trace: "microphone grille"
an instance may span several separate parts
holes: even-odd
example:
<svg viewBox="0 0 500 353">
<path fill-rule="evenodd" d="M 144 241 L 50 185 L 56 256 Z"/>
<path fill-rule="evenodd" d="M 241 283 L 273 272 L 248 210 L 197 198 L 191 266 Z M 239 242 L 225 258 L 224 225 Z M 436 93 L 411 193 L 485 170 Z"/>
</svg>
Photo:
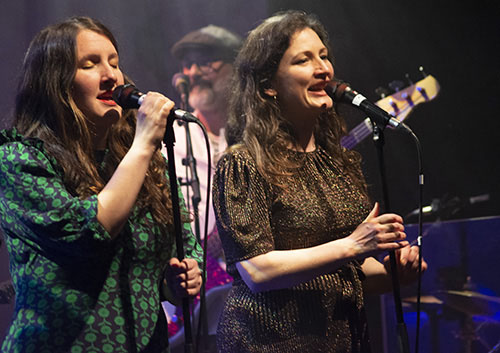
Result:
<svg viewBox="0 0 500 353">
<path fill-rule="evenodd" d="M 178 89 L 178 86 L 182 84 L 189 85 L 189 77 L 186 75 L 180 72 L 177 72 L 172 78 L 172 86 L 176 89 Z"/>
<path fill-rule="evenodd" d="M 345 90 L 348 86 L 348 84 L 340 79 L 334 78 L 329 83 L 325 88 L 325 90 L 330 97 L 335 101 L 335 100 L 339 100 L 342 96 Z"/>
<path fill-rule="evenodd" d="M 112 96 L 113 100 L 123 108 L 126 109 L 130 109 L 137 108 L 137 102 L 134 102 L 131 96 L 134 92 L 138 92 L 137 88 L 131 84 L 121 85 L 116 87 L 113 91 Z"/>
<path fill-rule="evenodd" d="M 120 104 L 120 101 L 122 93 L 124 86 L 125 85 L 119 85 L 113 90 L 112 97 L 115 102 L 119 104 Z"/>
</svg>

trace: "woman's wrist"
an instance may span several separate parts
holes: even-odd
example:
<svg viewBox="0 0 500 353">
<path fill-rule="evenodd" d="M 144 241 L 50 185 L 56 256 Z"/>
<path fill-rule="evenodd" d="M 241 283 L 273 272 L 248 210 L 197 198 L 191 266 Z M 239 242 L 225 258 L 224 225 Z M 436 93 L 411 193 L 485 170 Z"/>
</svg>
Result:
<svg viewBox="0 0 500 353">
<path fill-rule="evenodd" d="M 347 258 L 345 259 L 351 260 L 357 258 L 361 255 L 363 254 L 363 248 L 354 240 L 348 237 L 340 239 L 339 239 L 334 242 L 338 242 L 338 244 L 342 250 L 342 257 Z"/>
</svg>

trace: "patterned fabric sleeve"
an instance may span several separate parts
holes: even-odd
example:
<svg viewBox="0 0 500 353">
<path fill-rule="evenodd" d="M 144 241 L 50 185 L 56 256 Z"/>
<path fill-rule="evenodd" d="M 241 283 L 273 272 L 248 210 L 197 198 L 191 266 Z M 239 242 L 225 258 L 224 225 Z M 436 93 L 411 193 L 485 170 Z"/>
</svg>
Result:
<svg viewBox="0 0 500 353">
<path fill-rule="evenodd" d="M 25 142 L 8 142 L 0 146 L 0 206 L 3 216 L 1 221 L 3 229 L 13 238 L 20 237 L 32 247 L 43 252 L 58 256 L 62 255 L 83 259 L 99 255 L 98 249 L 102 246 L 102 242 L 109 242 L 111 237 L 97 220 L 97 194 L 84 200 L 73 196 L 66 190 L 61 177 L 61 173 L 57 171 L 52 160 L 47 156 L 39 146 L 29 144 Z"/>
<path fill-rule="evenodd" d="M 196 239 L 196 238 L 192 231 L 190 223 L 184 223 L 182 226 L 182 230 L 184 250 L 184 258 L 192 258 L 196 260 L 200 269 L 202 268 L 203 255 L 203 250 L 201 246 Z M 172 257 L 177 257 L 176 246 L 174 241 Z M 181 210 L 187 210 L 183 205 L 182 199 L 180 199 L 181 206 Z M 179 197 L 182 197 L 181 192 Z"/>
<path fill-rule="evenodd" d="M 215 214 L 217 219 L 217 224 L 226 257 L 228 268 L 234 274 L 234 268 L 229 268 L 237 262 L 274 250 L 274 241 L 272 235 L 270 220 L 271 204 L 268 184 L 258 172 L 254 163 L 250 156 L 244 152 L 234 152 L 223 157 L 219 163 L 214 179 L 213 189 Z"/>
</svg>

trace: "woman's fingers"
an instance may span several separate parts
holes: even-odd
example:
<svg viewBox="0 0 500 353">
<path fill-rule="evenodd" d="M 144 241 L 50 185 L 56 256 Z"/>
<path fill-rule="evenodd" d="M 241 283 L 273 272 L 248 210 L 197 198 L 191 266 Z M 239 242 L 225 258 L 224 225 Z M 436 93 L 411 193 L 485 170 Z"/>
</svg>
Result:
<svg viewBox="0 0 500 353">
<path fill-rule="evenodd" d="M 145 97 L 138 111 L 137 117 L 136 134 L 136 138 L 141 141 L 156 148 L 163 138 L 167 122 L 167 118 L 171 110 L 174 106 L 174 102 L 159 93 L 153 92 L 148 92 Z"/>
<path fill-rule="evenodd" d="M 403 220 L 401 216 L 396 214 L 390 213 L 386 214 L 383 214 L 373 219 L 372 222 L 375 222 L 381 224 L 396 223 L 403 224 Z"/>
<path fill-rule="evenodd" d="M 378 249 L 378 250 L 383 251 L 391 251 L 395 250 L 396 251 L 408 245 L 408 242 L 406 241 L 397 241 L 399 242 L 394 241 L 393 242 L 381 243 L 379 244 Z"/>
<path fill-rule="evenodd" d="M 358 249 L 355 256 L 366 257 L 383 251 L 396 250 L 401 248 L 407 244 L 407 242 L 403 242 L 406 237 L 404 230 L 403 220 L 401 216 L 391 213 L 379 215 L 379 204 L 375 203 L 374 207 L 366 218 L 349 237 L 356 244 L 355 248 Z"/>
<path fill-rule="evenodd" d="M 400 223 L 389 223 L 385 224 L 381 224 L 379 225 L 379 229 L 381 233 L 388 233 L 403 232 L 404 230 L 404 226 Z"/>
<path fill-rule="evenodd" d="M 396 259 L 401 272 L 409 271 L 413 271 L 417 269 L 419 265 L 419 248 L 416 246 L 409 246 L 409 242 L 405 241 L 400 243 L 400 244 L 404 245 L 402 248 L 396 251 Z M 424 265 L 425 261 L 423 261 L 423 267 L 427 268 L 427 264 Z M 388 258 L 386 256 L 386 261 Z"/>
<path fill-rule="evenodd" d="M 386 243 L 391 243 L 395 242 L 398 243 L 405 239 L 406 239 L 406 233 L 402 232 L 394 232 L 392 233 L 387 233 L 378 235 L 378 241 L 383 244 Z M 395 248 L 400 248 L 399 246 Z"/>
<path fill-rule="evenodd" d="M 187 295 L 195 295 L 198 293 L 201 286 L 202 280 L 201 272 L 196 261 L 193 259 L 184 259 L 180 261 L 176 258 L 172 258 L 169 263 L 171 272 L 174 279 L 175 289 L 177 293 L 180 297 Z"/>
<path fill-rule="evenodd" d="M 401 253 L 400 258 L 401 264 L 408 268 L 410 268 L 413 270 L 418 268 L 419 264 L 419 248 L 416 246 L 411 246 L 413 247 L 407 246 L 409 247 L 404 248 L 404 252 Z"/>
</svg>

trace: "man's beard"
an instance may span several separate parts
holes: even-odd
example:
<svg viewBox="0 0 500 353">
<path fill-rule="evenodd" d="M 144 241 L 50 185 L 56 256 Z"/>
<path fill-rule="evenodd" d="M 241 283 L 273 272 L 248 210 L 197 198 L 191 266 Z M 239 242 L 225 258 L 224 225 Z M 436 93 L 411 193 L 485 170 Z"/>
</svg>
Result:
<svg viewBox="0 0 500 353">
<path fill-rule="evenodd" d="M 196 110 L 204 111 L 208 110 L 212 110 L 215 104 L 216 99 L 216 94 L 212 86 L 209 82 L 204 81 L 200 81 L 191 89 L 189 97 L 189 103 L 192 108 Z"/>
<path fill-rule="evenodd" d="M 203 80 L 200 80 L 193 85 L 189 97 L 189 104 L 193 109 L 201 111 L 224 111 L 227 103 L 227 82 L 224 80 L 219 80 L 215 82 L 211 82 Z"/>
</svg>

